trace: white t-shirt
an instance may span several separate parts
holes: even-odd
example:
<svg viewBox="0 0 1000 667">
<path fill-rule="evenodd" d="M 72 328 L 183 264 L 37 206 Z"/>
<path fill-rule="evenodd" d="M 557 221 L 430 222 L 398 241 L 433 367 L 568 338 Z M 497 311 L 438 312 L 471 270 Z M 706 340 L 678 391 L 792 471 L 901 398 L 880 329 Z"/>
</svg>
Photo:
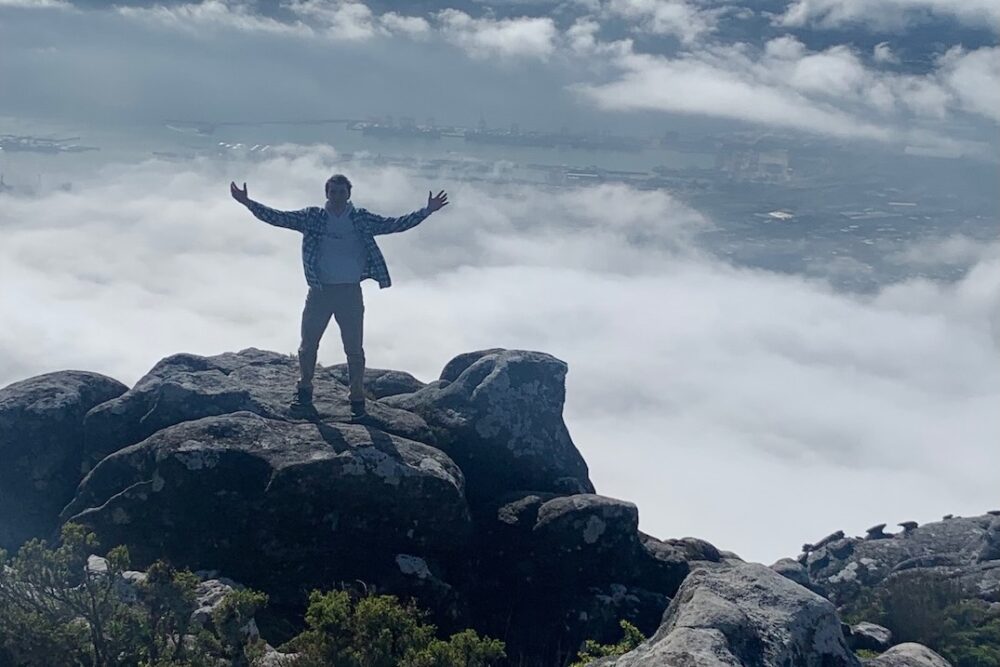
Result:
<svg viewBox="0 0 1000 667">
<path fill-rule="evenodd" d="M 317 269 L 319 279 L 323 284 L 359 283 L 363 269 L 367 260 L 367 255 L 362 239 L 354 228 L 350 215 L 354 206 L 348 201 L 343 212 L 338 216 L 326 207 L 327 223 L 320 246 L 320 256 Z"/>
</svg>

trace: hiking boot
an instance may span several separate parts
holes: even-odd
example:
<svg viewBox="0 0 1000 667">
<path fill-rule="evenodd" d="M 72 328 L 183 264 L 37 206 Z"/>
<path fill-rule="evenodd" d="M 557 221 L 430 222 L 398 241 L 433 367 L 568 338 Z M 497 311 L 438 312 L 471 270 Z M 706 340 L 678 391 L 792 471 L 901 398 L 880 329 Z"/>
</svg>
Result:
<svg viewBox="0 0 1000 667">
<path fill-rule="evenodd" d="M 313 403 L 313 390 L 311 386 L 298 385 L 296 391 L 296 395 L 290 406 L 290 412 L 296 416 L 311 416 L 315 415 L 317 411 Z"/>
<path fill-rule="evenodd" d="M 357 420 L 367 417 L 368 413 L 367 413 L 364 399 L 350 401 L 351 418 Z"/>
</svg>

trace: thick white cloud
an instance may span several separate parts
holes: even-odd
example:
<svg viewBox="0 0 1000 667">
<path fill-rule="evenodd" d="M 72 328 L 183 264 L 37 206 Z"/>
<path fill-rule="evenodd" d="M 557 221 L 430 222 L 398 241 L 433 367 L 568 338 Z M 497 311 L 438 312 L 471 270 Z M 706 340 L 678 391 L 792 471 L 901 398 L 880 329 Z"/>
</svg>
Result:
<svg viewBox="0 0 1000 667">
<path fill-rule="evenodd" d="M 426 26 L 426 21 L 418 17 L 407 17 L 394 13 L 378 16 L 364 3 L 351 0 L 294 0 L 287 5 L 290 10 L 308 20 L 315 22 L 319 31 L 329 38 L 353 41 L 363 41 L 379 35 L 388 35 L 395 31 L 407 33 L 419 32 L 421 25 Z"/>
<path fill-rule="evenodd" d="M 760 71 L 742 54 L 735 50 L 725 50 L 712 57 L 703 52 L 673 58 L 636 54 L 624 56 L 617 62 L 623 72 L 615 81 L 598 85 L 577 85 L 576 89 L 603 108 L 623 110 L 657 110 L 734 119 L 846 137 L 857 137 L 887 140 L 893 138 L 891 129 L 882 125 L 866 122 L 826 101 L 809 97 L 793 87 L 768 77 L 764 79 L 759 78 Z"/>
<path fill-rule="evenodd" d="M 394 33 L 400 33 L 409 34 L 413 36 L 422 36 L 428 34 L 431 30 L 430 24 L 424 17 L 410 16 L 406 16 L 393 12 L 388 12 L 380 16 L 380 22 L 389 30 Z"/>
<path fill-rule="evenodd" d="M 985 47 L 968 53 L 956 47 L 941 59 L 937 69 L 925 75 L 902 74 L 868 67 L 850 47 L 839 45 L 813 52 L 793 36 L 784 36 L 768 41 L 760 52 L 744 44 L 700 47 L 672 57 L 620 52 L 614 62 L 621 73 L 605 84 L 578 84 L 574 88 L 604 108 L 624 110 L 648 109 L 736 119 L 839 136 L 943 145 L 954 143 L 926 127 L 928 123 L 945 118 L 950 112 L 959 111 L 997 120 L 1000 85 L 1000 49 Z"/>
<path fill-rule="evenodd" d="M 385 98 L 396 90 L 441 91 L 438 63 L 453 58 L 452 48 L 464 51 L 463 73 L 484 67 L 477 81 L 496 77 L 509 64 L 546 81 L 552 97 L 570 106 L 583 100 L 588 116 L 621 111 L 658 111 L 732 120 L 864 140 L 873 139 L 915 146 L 915 150 L 949 155 L 987 152 L 983 145 L 970 138 L 982 134 L 982 120 L 1000 119 L 1000 47 L 950 48 L 924 75 L 902 72 L 888 41 L 875 45 L 870 58 L 845 44 L 812 51 L 790 34 L 759 45 L 723 43 L 715 29 L 719 16 L 737 9 L 682 0 L 612 0 L 574 5 L 573 11 L 593 11 L 561 28 L 549 16 L 479 17 L 451 8 L 427 17 L 375 12 L 356 0 L 291 0 L 284 5 L 292 18 L 280 21 L 257 12 L 257 4 L 236 0 L 207 0 L 183 4 L 119 7 L 118 14 L 157 27 L 165 26 L 206 37 L 218 49 L 219 31 L 228 30 L 226 47 L 252 53 L 266 37 L 270 46 L 286 46 L 264 68 L 272 81 L 279 78 L 286 98 L 301 90 L 312 108 L 319 92 L 344 85 L 347 75 L 330 70 L 317 75 L 315 48 L 344 48 L 330 62 L 347 57 L 378 69 L 371 78 L 386 77 Z M 117 52 L 106 43 L 82 49 L 94 57 L 93 77 L 121 95 L 98 92 L 90 85 L 75 92 L 78 97 L 102 97 L 102 106 L 128 107 L 133 86 L 141 86 L 161 76 L 168 82 L 200 79 L 160 63 L 152 74 L 124 48 Z M 636 32 L 676 35 L 687 49 L 671 56 L 639 52 L 633 39 L 602 40 L 602 22 L 625 19 Z M 11 68 L 13 76 L 36 81 L 63 76 L 56 53 L 49 73 L 38 56 Z M 51 107 L 76 108 L 75 100 L 49 100 L 75 94 L 72 86 L 51 86 L 34 96 Z M 235 69 L 225 82 L 249 90 L 260 83 L 251 75 L 264 69 L 257 67 L 243 73 Z M 787 16 L 812 16 L 828 5 L 805 2 L 792 5 Z M 70 48 L 86 29 L 46 47 L 54 50 Z M 173 107 L 185 94 L 170 96 L 166 85 L 157 88 Z M 242 94 L 230 96 L 241 115 L 247 108 Z M 475 103 L 469 93 L 468 106 L 495 108 L 495 99 Z M 511 105 L 531 95 L 522 90 L 512 96 Z M 846 2 L 836 16 L 859 9 Z M 387 49 L 406 57 L 384 57 Z M 436 67 L 419 69 L 422 62 L 433 62 Z M 187 59 L 197 56 L 184 44 Z M 363 113 L 384 113 L 384 109 L 367 109 Z M 551 117 L 567 115 L 562 108 Z M 186 96 L 200 98 L 204 90 Z"/>
<path fill-rule="evenodd" d="M 70 9 L 75 8 L 73 4 L 67 0 L 0 0 L 0 8 L 37 9 Z"/>
<path fill-rule="evenodd" d="M 378 15 L 362 2 L 354 0 L 293 0 L 284 6 L 298 17 L 298 21 L 284 22 L 256 13 L 248 4 L 234 0 L 201 0 L 201 2 L 166 6 L 140 7 L 118 7 L 122 15 L 169 27 L 195 31 L 207 28 L 226 28 L 252 32 L 286 33 L 315 36 L 344 41 L 364 41 L 379 36 L 405 35 L 412 37 L 424 37 L 436 29 L 438 37 L 454 44 L 475 59 L 500 58 L 547 58 L 555 52 L 559 33 L 552 19 L 547 17 L 527 17 L 500 19 L 487 17 L 475 18 L 460 10 L 448 9 L 436 13 L 434 26 L 427 18 L 390 12 Z"/>
<path fill-rule="evenodd" d="M 258 32 L 299 36 L 312 34 L 310 28 L 300 22 L 288 23 L 276 20 L 256 13 L 253 7 L 246 3 L 233 0 L 202 0 L 201 2 L 172 5 L 154 5 L 150 7 L 120 6 L 115 9 L 123 16 L 161 26 L 193 32 L 197 32 L 206 29 L 230 29 L 251 32 Z"/>
<path fill-rule="evenodd" d="M 237 0 L 202 0 L 198 2 L 170 5 L 156 5 L 149 7 L 121 6 L 116 10 L 124 16 L 161 26 L 195 32 L 211 29 L 227 29 L 253 32 L 315 37 L 343 41 L 364 41 L 375 37 L 399 34 L 415 36 L 427 33 L 431 26 L 424 17 L 407 16 L 394 12 L 377 15 L 366 4 L 353 0 L 293 0 L 284 6 L 298 18 L 291 21 L 283 21 L 259 14 L 253 5 Z"/>
<path fill-rule="evenodd" d="M 442 37 L 459 46 L 472 57 L 482 59 L 493 57 L 510 58 L 536 58 L 544 60 L 553 54 L 556 48 L 556 40 L 559 34 L 553 19 L 546 17 L 526 17 L 498 19 L 490 18 L 475 18 L 460 10 L 446 9 L 437 14 Z"/>
<path fill-rule="evenodd" d="M 258 222 L 228 197 L 228 180 L 247 181 L 252 197 L 283 209 L 318 203 L 324 178 L 332 171 L 346 171 L 354 182 L 355 202 L 384 214 L 401 214 L 424 205 L 427 190 L 447 188 L 451 205 L 406 234 L 379 237 L 395 282 L 385 291 L 366 281 L 366 353 L 372 367 L 397 368 L 431 381 L 454 354 L 494 346 L 543 350 L 568 361 L 566 421 L 601 493 L 638 503 L 642 529 L 661 537 L 695 535 L 763 562 L 796 553 L 800 544 L 839 528 L 857 534 L 873 523 L 935 519 L 947 512 L 972 515 L 994 507 L 1000 426 L 993 413 L 999 397 L 1000 261 L 996 248 L 982 254 L 967 278 L 954 285 L 911 280 L 867 297 L 836 292 L 820 281 L 726 266 L 691 247 L 691 234 L 710 222 L 663 191 L 637 191 L 621 185 L 566 190 L 425 180 L 403 171 L 335 162 L 331 151 L 283 151 L 268 162 L 112 165 L 77 178 L 72 192 L 55 192 L 40 198 L 0 197 L 4 242 L 0 247 L 0 385 L 39 373 L 68 368 L 99 370 L 131 384 L 163 356 L 182 351 L 210 354 L 252 346 L 293 353 L 304 291 L 297 234 Z M 320 346 L 321 364 L 344 362 L 335 327 Z M 907 248 L 895 261 L 918 263 L 939 253 L 935 246 Z"/>
<path fill-rule="evenodd" d="M 941 60 L 941 77 L 960 105 L 964 110 L 982 115 L 1000 122 L 1000 47 L 982 48 L 969 52 L 960 47 L 952 47 Z"/>
<path fill-rule="evenodd" d="M 634 22 L 636 30 L 657 34 L 673 35 L 686 44 L 691 44 L 715 31 L 719 17 L 726 12 L 726 8 L 716 7 L 707 8 L 685 0 L 609 0 L 604 13 L 613 16 L 619 16 Z"/>
<path fill-rule="evenodd" d="M 971 25 L 980 26 L 1000 32 L 1000 4 L 992 0 L 880 0 L 876 2 L 868 0 L 793 0 L 784 12 L 775 18 L 775 23 L 788 27 L 813 26 L 831 28 L 849 25 L 865 29 L 901 29 L 914 22 L 926 19 L 928 14 L 940 17 L 951 17 Z"/>
</svg>

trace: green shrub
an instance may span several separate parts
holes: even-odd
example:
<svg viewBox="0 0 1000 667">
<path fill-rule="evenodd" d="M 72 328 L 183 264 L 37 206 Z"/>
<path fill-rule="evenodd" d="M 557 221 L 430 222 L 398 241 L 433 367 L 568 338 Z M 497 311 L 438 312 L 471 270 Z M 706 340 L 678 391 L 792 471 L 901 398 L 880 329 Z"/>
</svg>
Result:
<svg viewBox="0 0 1000 667">
<path fill-rule="evenodd" d="M 602 645 L 593 640 L 585 640 L 583 649 L 577 655 L 578 661 L 571 664 L 570 667 L 584 667 L 591 662 L 602 657 L 622 655 L 636 648 L 640 643 L 646 639 L 640 631 L 633 625 L 624 619 L 620 621 L 620 626 L 623 630 L 623 637 L 618 643 Z"/>
<path fill-rule="evenodd" d="M 1000 612 L 992 611 L 986 603 L 973 597 L 971 592 L 955 580 L 932 572 L 911 570 L 889 578 L 878 588 L 867 593 L 845 611 L 844 618 L 851 623 L 867 620 L 881 624 L 891 631 L 895 642 L 915 642 L 925 645 L 939 653 L 957 667 L 1000 667 Z"/>
<path fill-rule="evenodd" d="M 337 590 L 327 592 L 313 591 L 310 595 L 306 617 L 307 629 L 282 647 L 283 651 L 295 651 L 299 656 L 293 664 L 297 667 L 487 667 L 505 656 L 503 642 L 488 638 L 481 638 L 471 629 L 453 635 L 447 640 L 436 639 L 434 626 L 425 622 L 426 613 L 418 609 L 411 601 L 404 605 L 393 595 L 369 595 L 355 601 L 347 591 Z"/>
<path fill-rule="evenodd" d="M 44 540 L 26 542 L 12 560 L 0 549 L 0 658 L 6 667 L 189 667 L 216 666 L 220 657 L 233 665 L 247 665 L 261 647 L 247 642 L 239 631 L 267 599 L 261 594 L 250 591 L 229 592 L 215 611 L 214 621 L 218 637 L 205 631 L 191 632 L 191 615 L 196 606 L 195 591 L 199 579 L 189 572 L 179 572 L 159 561 L 150 567 L 144 580 L 133 585 L 135 600 L 127 600 L 123 572 L 129 567 L 129 555 L 125 547 L 116 547 L 106 555 L 106 568 L 88 567 L 88 558 L 97 548 L 96 536 L 77 525 L 67 524 L 62 531 L 62 544 L 50 549 Z"/>
</svg>

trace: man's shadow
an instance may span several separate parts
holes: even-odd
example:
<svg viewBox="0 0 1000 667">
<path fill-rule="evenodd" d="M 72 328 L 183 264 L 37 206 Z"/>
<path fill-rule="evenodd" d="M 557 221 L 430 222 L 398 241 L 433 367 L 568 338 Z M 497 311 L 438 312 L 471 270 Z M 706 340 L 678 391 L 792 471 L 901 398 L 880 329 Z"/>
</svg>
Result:
<svg viewBox="0 0 1000 667">
<path fill-rule="evenodd" d="M 371 446 L 388 455 L 393 456 L 396 460 L 401 460 L 401 454 L 388 433 L 371 425 L 371 417 L 348 422 L 335 422 L 335 423 L 362 427 L 369 436 L 370 443 L 353 446 L 356 447 Z M 340 430 L 319 418 L 310 421 L 316 425 L 323 440 L 338 454 L 352 449 L 344 435 Z"/>
</svg>

